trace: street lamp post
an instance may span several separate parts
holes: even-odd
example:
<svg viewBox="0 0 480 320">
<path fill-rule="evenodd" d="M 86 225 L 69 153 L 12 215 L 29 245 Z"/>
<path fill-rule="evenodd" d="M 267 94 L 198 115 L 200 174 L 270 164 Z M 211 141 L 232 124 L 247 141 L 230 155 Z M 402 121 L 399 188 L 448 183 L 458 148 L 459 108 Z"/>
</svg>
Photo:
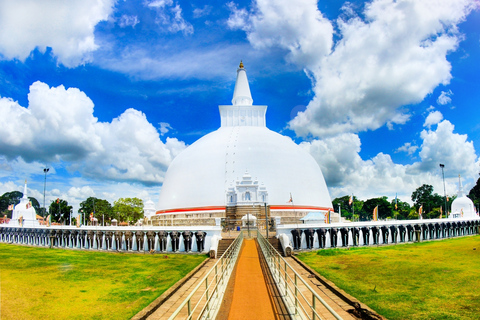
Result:
<svg viewBox="0 0 480 320">
<path fill-rule="evenodd" d="M 49 167 L 48 169 L 47 167 L 43 169 L 45 175 L 44 186 L 44 199 L 43 204 L 44 210 L 43 214 L 44 212 L 44 218 L 46 217 L 46 213 L 45 200 L 46 184 L 46 180 L 47 172 L 49 171 Z"/>
<path fill-rule="evenodd" d="M 445 208 L 445 213 L 447 219 L 448 217 L 447 205 L 446 194 L 445 182 L 444 175 L 444 164 L 439 164 L 440 168 L 441 166 L 442 172 L 443 181 L 444 191 Z"/>
<path fill-rule="evenodd" d="M 267 206 L 266 201 L 264 204 L 265 211 L 266 225 L 266 237 L 268 241 L 269 236 L 268 231 L 269 225 L 268 221 Z"/>
<path fill-rule="evenodd" d="M 247 222 L 248 236 L 250 239 L 250 220 L 249 222 L 250 213 L 247 213 Z"/>
</svg>

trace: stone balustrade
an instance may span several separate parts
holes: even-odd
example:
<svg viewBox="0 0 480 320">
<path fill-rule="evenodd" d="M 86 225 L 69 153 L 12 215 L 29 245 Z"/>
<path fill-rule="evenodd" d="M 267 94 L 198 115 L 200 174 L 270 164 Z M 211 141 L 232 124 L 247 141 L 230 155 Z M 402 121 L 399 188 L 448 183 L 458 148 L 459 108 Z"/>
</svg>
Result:
<svg viewBox="0 0 480 320">
<path fill-rule="evenodd" d="M 77 228 L 72 226 L 28 227 L 10 226 L 3 223 L 0 227 L 0 242 L 35 246 L 39 246 L 55 248 L 76 249 L 123 252 L 207 252 L 211 245 L 212 236 L 221 237 L 221 227 L 217 226 L 173 227 L 84 227 Z"/>
<path fill-rule="evenodd" d="M 285 234 L 288 238 L 294 250 L 323 248 L 376 245 L 429 240 L 479 234 L 480 219 L 426 219 L 424 220 L 407 220 L 356 222 L 325 224 L 301 224 L 277 225 L 277 235 Z"/>
</svg>

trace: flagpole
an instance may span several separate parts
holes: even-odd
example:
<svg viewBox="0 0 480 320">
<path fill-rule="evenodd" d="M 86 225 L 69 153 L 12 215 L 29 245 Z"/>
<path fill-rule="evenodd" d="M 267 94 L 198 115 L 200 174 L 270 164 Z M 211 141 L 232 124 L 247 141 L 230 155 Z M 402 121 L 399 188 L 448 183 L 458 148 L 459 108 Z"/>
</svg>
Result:
<svg viewBox="0 0 480 320">
<path fill-rule="evenodd" d="M 298 229 L 298 220 L 296 214 L 296 212 L 294 206 L 293 198 L 290 192 L 290 198 L 292 206 L 292 208 L 294 212 L 295 219 L 297 226 Z"/>
<path fill-rule="evenodd" d="M 43 215 L 45 219 L 46 217 L 46 213 L 45 200 L 46 184 L 46 179 L 47 173 L 49 170 L 49 168 L 45 167 L 43 170 L 45 175 L 44 186 L 44 191 L 43 208 L 44 206 Z"/>
<path fill-rule="evenodd" d="M 350 202 L 349 200 L 349 205 L 353 206 L 352 207 L 352 217 L 354 220 L 354 194 L 352 193 L 350 200 L 351 200 L 351 204 Z"/>
</svg>

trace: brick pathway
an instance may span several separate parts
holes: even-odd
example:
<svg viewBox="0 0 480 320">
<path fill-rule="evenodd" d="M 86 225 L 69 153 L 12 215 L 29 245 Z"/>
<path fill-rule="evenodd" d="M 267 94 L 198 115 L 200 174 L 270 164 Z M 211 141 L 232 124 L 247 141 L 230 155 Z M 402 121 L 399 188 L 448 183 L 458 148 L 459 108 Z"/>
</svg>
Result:
<svg viewBox="0 0 480 320">
<path fill-rule="evenodd" d="M 229 320 L 252 319 L 276 319 L 275 307 L 272 303 L 262 269 L 255 239 L 245 239 L 243 248 L 240 254 L 235 276 L 235 286 L 233 292 L 233 297 L 228 318 Z"/>
</svg>

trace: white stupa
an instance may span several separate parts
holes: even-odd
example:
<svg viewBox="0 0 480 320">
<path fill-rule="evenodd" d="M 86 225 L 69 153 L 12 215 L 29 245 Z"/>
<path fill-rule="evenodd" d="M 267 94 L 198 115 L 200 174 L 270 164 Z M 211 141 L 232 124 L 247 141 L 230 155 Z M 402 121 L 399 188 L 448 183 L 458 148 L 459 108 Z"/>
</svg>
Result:
<svg viewBox="0 0 480 320">
<path fill-rule="evenodd" d="M 23 196 L 20 201 L 14 208 L 12 215 L 12 219 L 10 220 L 9 225 L 18 226 L 30 227 L 39 226 L 40 224 L 36 218 L 36 212 L 30 202 L 27 195 L 27 181 L 25 181 Z"/>
<path fill-rule="evenodd" d="M 143 207 L 144 213 L 144 217 L 150 218 L 155 215 L 156 211 L 155 207 L 155 203 L 150 199 L 148 199 L 144 204 L 144 209 Z"/>
<path fill-rule="evenodd" d="M 270 209 L 271 216 L 287 214 L 293 212 L 300 217 L 311 211 L 319 211 L 326 212 L 333 209 L 329 193 L 321 170 L 314 158 L 289 138 L 272 131 L 266 127 L 266 114 L 267 106 L 254 106 L 244 66 L 241 62 L 237 74 L 232 104 L 219 106 L 221 125 L 219 129 L 201 138 L 181 152 L 172 162 L 167 171 L 160 194 L 157 214 L 183 214 L 218 213 L 214 216 L 224 216 L 227 208 L 249 207 L 267 204 Z"/>
<path fill-rule="evenodd" d="M 463 218 L 467 219 L 472 218 L 478 218 L 477 211 L 476 213 L 475 207 L 471 199 L 467 197 L 464 193 L 460 175 L 459 176 L 459 188 L 457 193 L 457 197 L 452 203 L 451 214 L 450 212 L 449 218 Z"/>
</svg>

